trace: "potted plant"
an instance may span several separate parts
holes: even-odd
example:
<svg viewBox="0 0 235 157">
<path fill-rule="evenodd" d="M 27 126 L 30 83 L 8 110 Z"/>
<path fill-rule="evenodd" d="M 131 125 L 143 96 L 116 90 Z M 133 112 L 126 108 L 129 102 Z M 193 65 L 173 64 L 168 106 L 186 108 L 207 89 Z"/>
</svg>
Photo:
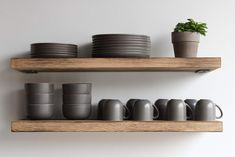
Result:
<svg viewBox="0 0 235 157">
<path fill-rule="evenodd" d="M 198 46 L 200 39 L 200 34 L 204 36 L 206 35 L 207 31 L 207 24 L 205 23 L 197 22 L 192 19 L 188 19 L 188 22 L 182 23 L 178 23 L 174 29 L 174 32 L 172 32 L 172 41 L 174 49 L 175 57 L 187 58 L 190 57 L 196 57 L 197 55 Z"/>
</svg>

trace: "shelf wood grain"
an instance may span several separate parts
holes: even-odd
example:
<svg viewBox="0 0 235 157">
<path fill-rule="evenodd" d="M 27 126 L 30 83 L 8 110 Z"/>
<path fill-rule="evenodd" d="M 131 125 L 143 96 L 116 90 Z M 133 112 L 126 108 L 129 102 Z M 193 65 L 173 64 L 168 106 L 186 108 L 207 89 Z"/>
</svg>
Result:
<svg viewBox="0 0 235 157">
<path fill-rule="evenodd" d="M 86 120 L 88 121 L 74 120 L 21 120 L 17 121 L 12 121 L 11 128 L 12 132 L 223 132 L 223 123 L 220 121 L 176 121 L 178 122 L 172 121 L 150 121 L 146 122 L 140 121 L 122 121 L 118 122 L 108 121 L 100 121 L 96 120 L 92 121 Z"/>
<path fill-rule="evenodd" d="M 157 58 L 146 58 L 142 59 L 132 58 L 11 58 L 11 68 L 19 71 L 26 72 L 66 72 L 87 71 L 195 71 L 209 71 L 217 69 L 221 67 L 221 57 L 207 57 L 185 58 L 172 58 L 161 57 Z"/>
</svg>

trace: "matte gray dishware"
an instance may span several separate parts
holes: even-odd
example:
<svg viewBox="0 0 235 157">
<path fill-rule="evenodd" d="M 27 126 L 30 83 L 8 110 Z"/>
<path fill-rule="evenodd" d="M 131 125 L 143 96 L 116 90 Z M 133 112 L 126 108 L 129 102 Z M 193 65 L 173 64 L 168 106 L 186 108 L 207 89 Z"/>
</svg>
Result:
<svg viewBox="0 0 235 157">
<path fill-rule="evenodd" d="M 35 43 L 31 44 L 31 57 L 42 58 L 64 58 L 73 57 L 77 57 L 77 45 L 70 44 L 54 43 Z"/>
<path fill-rule="evenodd" d="M 90 94 L 91 92 L 92 84 L 90 83 L 67 83 L 62 85 L 63 89 L 63 93 L 66 94 Z"/>
<path fill-rule="evenodd" d="M 50 94 L 42 93 L 44 94 L 30 93 L 32 94 L 27 94 L 27 103 L 30 104 L 54 104 L 54 94 Z"/>
<path fill-rule="evenodd" d="M 27 103 L 27 117 L 30 119 L 39 119 L 37 120 L 45 119 L 49 119 L 53 118 L 55 108 L 54 105 L 54 85 L 49 83 L 26 83 L 25 86 L 26 95 Z"/>
<path fill-rule="evenodd" d="M 64 117 L 68 118 L 66 119 L 83 120 L 88 119 L 89 115 L 90 117 L 91 111 L 91 104 L 63 104 L 63 113 Z"/>
<path fill-rule="evenodd" d="M 166 112 L 167 104 L 169 100 L 167 99 L 159 99 L 155 102 L 154 106 L 155 105 L 159 111 L 159 117 L 156 119 L 161 120 L 166 120 Z"/>
<path fill-rule="evenodd" d="M 132 118 L 133 120 L 142 121 L 151 121 L 158 118 L 159 114 L 159 113 L 158 109 L 148 100 L 142 99 L 141 100 L 137 100 L 134 105 L 133 108 L 132 114 Z"/>
<path fill-rule="evenodd" d="M 103 119 L 102 114 L 103 116 L 102 111 L 103 105 L 105 104 L 107 100 L 110 100 L 108 99 L 101 99 L 98 104 L 98 119 L 101 120 Z"/>
<path fill-rule="evenodd" d="M 91 104 L 91 95 L 89 94 L 75 94 L 65 95 L 64 93 L 63 98 L 63 103 L 66 104 Z"/>
<path fill-rule="evenodd" d="M 105 102 L 102 106 L 102 119 L 104 120 L 117 121 L 121 121 L 125 119 L 128 119 L 130 114 L 128 108 L 119 101 L 121 100 L 114 99 L 110 99 L 106 101 Z"/>
<path fill-rule="evenodd" d="M 133 115 L 132 111 L 133 113 L 133 108 L 136 101 L 141 99 L 129 99 L 126 104 L 126 105 L 130 112 L 130 117 L 127 119 L 132 119 L 132 113 Z"/>
<path fill-rule="evenodd" d="M 148 58 L 150 55 L 151 48 L 151 44 L 150 37 L 145 35 L 124 34 L 100 34 L 92 36 L 93 43 L 92 56 L 95 57 L 99 57 L 126 58 L 131 58 L 129 57 L 136 58 Z"/>
<path fill-rule="evenodd" d="M 168 101 L 167 106 L 166 112 L 167 116 L 167 120 L 174 121 L 186 121 L 187 119 L 192 117 L 192 111 L 191 107 L 182 100 L 178 99 L 172 99 Z M 187 108 L 186 110 L 187 106 L 189 108 L 191 112 L 190 117 L 187 117 Z"/>
<path fill-rule="evenodd" d="M 196 99 L 185 99 L 184 102 L 186 103 L 191 107 L 192 111 L 192 117 L 188 119 L 191 120 L 195 120 L 195 109 L 197 101 Z M 189 118 L 190 114 L 190 110 L 191 109 L 187 108 L 187 115 Z"/>
<path fill-rule="evenodd" d="M 212 101 L 208 99 L 201 99 L 197 102 L 195 110 L 195 120 L 202 121 L 214 121 L 214 120 L 222 118 L 223 114 L 222 109 Z M 218 116 L 216 116 L 216 108 L 218 108 L 220 112 L 220 115 Z"/>
<path fill-rule="evenodd" d="M 54 85 L 50 83 L 25 83 L 25 89 L 28 94 L 35 93 L 42 93 L 40 94 L 45 93 L 54 93 Z"/>
<path fill-rule="evenodd" d="M 53 118 L 54 114 L 54 104 L 28 104 L 27 107 L 27 116 L 29 119 L 38 120 L 48 120 Z"/>
</svg>

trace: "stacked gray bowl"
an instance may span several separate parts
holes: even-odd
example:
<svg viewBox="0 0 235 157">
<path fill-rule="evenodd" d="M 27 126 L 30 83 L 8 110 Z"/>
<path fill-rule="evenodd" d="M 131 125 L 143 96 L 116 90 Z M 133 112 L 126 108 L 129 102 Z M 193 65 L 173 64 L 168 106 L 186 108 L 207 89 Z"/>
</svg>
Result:
<svg viewBox="0 0 235 157">
<path fill-rule="evenodd" d="M 77 45 L 72 44 L 54 43 L 34 43 L 32 44 L 31 45 L 31 57 L 36 58 L 72 58 L 77 57 Z"/>
<path fill-rule="evenodd" d="M 54 86 L 53 84 L 45 83 L 26 83 L 25 86 L 26 95 L 27 99 L 27 117 L 30 119 L 40 120 L 45 119 L 52 119 L 53 117 L 55 108 L 54 103 Z"/>
<path fill-rule="evenodd" d="M 150 57 L 150 52 L 151 46 L 150 37 L 145 35 L 124 34 L 100 34 L 92 36 L 93 42 L 93 47 L 92 56 L 94 57 L 101 58 L 99 57 L 110 58 L 146 58 Z"/>
<path fill-rule="evenodd" d="M 69 84 L 63 84 L 63 115 L 68 119 L 72 119 L 83 120 L 88 119 L 89 116 L 91 112 L 91 84 L 89 83 L 71 83 Z"/>
</svg>

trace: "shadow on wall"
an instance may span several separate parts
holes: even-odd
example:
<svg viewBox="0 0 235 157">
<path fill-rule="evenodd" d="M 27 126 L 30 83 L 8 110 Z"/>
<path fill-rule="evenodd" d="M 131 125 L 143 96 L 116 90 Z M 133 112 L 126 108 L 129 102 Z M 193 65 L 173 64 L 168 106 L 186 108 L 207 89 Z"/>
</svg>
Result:
<svg viewBox="0 0 235 157">
<path fill-rule="evenodd" d="M 77 149 L 81 153 L 88 148 L 95 151 L 114 150 L 110 152 L 115 153 L 119 150 L 126 150 L 136 152 L 141 152 L 152 151 L 154 145 L 155 152 L 158 150 L 162 152 L 168 152 L 170 148 L 175 147 L 179 148 L 183 144 L 183 149 L 187 149 L 187 145 L 189 147 L 193 145 L 193 143 L 199 139 L 201 139 L 197 137 L 204 135 L 201 133 L 12 133 L 3 137 L 0 136 L 2 141 L 7 138 L 8 140 L 15 141 L 11 143 L 11 147 L 21 147 L 22 143 L 28 150 L 34 150 L 40 146 L 40 150 L 44 150 L 50 148 L 49 150 L 55 150 L 58 152 L 64 150 L 70 150 L 74 152 L 74 149 Z M 124 154 L 126 152 L 121 152 Z"/>
<path fill-rule="evenodd" d="M 161 35 L 156 38 L 152 38 L 151 41 L 151 46 L 152 44 L 151 51 L 151 56 L 154 57 L 174 57 L 173 47 L 171 42 L 171 38 L 169 34 L 163 34 Z"/>
</svg>

